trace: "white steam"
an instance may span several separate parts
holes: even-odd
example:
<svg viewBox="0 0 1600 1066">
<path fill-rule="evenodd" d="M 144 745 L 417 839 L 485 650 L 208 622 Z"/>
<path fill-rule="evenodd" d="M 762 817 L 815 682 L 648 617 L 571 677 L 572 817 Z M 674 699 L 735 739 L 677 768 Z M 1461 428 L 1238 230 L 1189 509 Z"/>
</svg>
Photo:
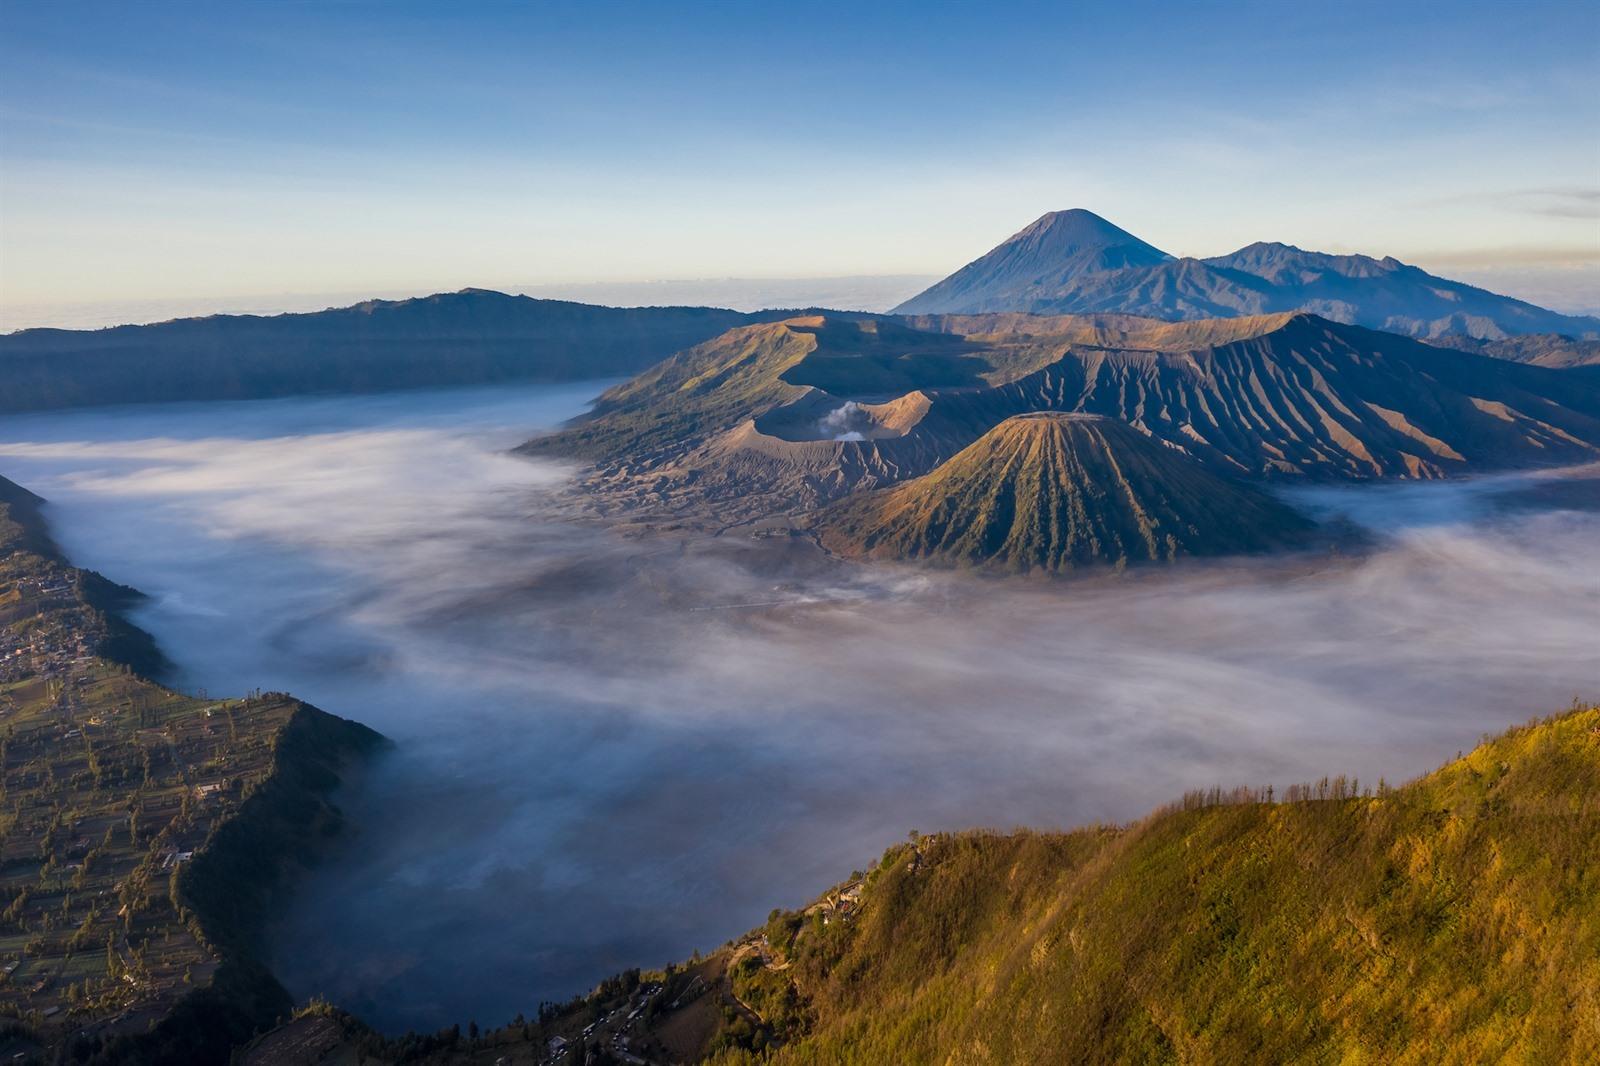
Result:
<svg viewBox="0 0 1600 1066">
<path fill-rule="evenodd" d="M 862 441 L 866 439 L 864 431 L 871 428 L 871 419 L 856 401 L 847 401 L 818 421 L 818 430 L 823 438 L 838 441 Z"/>
</svg>

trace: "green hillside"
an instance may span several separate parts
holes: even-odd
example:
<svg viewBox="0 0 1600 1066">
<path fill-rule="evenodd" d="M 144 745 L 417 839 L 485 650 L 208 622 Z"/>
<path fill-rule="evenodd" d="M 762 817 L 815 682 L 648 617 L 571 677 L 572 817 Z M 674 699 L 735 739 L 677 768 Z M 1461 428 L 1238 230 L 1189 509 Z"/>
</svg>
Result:
<svg viewBox="0 0 1600 1066">
<path fill-rule="evenodd" d="M 1260 1062 L 1421 1063 L 1473 1062 L 1586 1063 L 1600 1057 L 1600 708 L 1591 707 L 1511 731 L 1406 787 L 1366 789 L 1339 778 L 1268 800 L 1255 793 L 1197 795 L 1127 828 L 1092 828 L 1070 833 L 966 833 L 925 838 L 891 849 L 865 879 L 858 907 L 823 925 L 824 911 L 774 918 L 766 933 L 796 931 L 771 966 L 736 968 L 732 989 L 748 1002 L 788 1003 L 767 1028 L 799 1033 L 769 1060 L 776 1063 Z M 749 1052 L 723 1051 L 718 1061 L 754 1061 Z"/>
<path fill-rule="evenodd" d="M 571 429 L 527 442 L 522 448 L 530 453 L 566 455 L 585 459 L 618 458 L 647 461 L 668 445 L 687 446 L 737 423 L 738 419 L 799 397 L 805 391 L 784 381 L 783 374 L 816 348 L 816 335 L 804 327 L 812 320 L 798 320 L 739 327 L 674 355 L 634 378 L 603 393 L 590 416 Z"/>
<path fill-rule="evenodd" d="M 707 956 L 654 972 L 628 971 L 576 999 L 499 1029 L 383 1038 L 347 1015 L 320 1005 L 256 1043 L 241 1059 L 251 1066 L 279 1063 L 716 1063 L 720 1066 L 876 1066 L 882 1064 L 1140 1063 L 1587 1064 L 1600 1058 L 1600 707 L 1588 706 L 1519 727 L 1401 788 L 1340 778 L 1286 788 L 1196 792 L 1134 824 L 1054 832 L 961 832 L 912 837 L 799 911 L 773 911 L 768 923 Z"/>
<path fill-rule="evenodd" d="M 101 607 L 110 591 L 123 598 L 135 594 L 63 561 L 42 525 L 37 498 L 0 477 L 0 1058 L 37 1063 L 71 1049 L 74 1063 L 226 1063 L 230 1047 L 291 1010 L 292 999 L 259 962 L 262 929 L 293 865 L 315 858 L 321 841 L 340 825 L 339 812 L 326 801 L 343 763 L 378 744 L 378 734 L 276 692 L 221 699 L 194 698 L 162 687 L 138 672 L 160 658 L 148 636 Z"/>
</svg>

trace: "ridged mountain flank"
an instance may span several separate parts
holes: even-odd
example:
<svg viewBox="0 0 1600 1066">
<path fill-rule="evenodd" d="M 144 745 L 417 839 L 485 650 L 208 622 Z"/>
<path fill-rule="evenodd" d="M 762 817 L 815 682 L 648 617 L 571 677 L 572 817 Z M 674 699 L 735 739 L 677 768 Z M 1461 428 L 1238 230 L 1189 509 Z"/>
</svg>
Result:
<svg viewBox="0 0 1600 1066">
<path fill-rule="evenodd" d="M 924 559 L 1007 570 L 1057 572 L 1088 566 L 1176 560 L 1180 557 L 1261 551 L 1302 541 L 1312 526 L 1306 519 L 1261 491 L 1223 479 L 1187 457 L 1118 420 L 1083 414 L 1051 412 L 1023 414 L 1007 419 L 930 474 L 886 489 L 856 496 L 822 513 L 815 528 L 822 545 L 848 556 Z"/>
</svg>

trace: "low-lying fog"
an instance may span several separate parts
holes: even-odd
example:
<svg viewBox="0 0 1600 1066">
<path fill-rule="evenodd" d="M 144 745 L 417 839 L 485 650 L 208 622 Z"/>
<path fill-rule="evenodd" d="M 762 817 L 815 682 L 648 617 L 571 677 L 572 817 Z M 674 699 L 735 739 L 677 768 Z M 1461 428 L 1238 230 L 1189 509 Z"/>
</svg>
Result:
<svg viewBox="0 0 1600 1066">
<path fill-rule="evenodd" d="M 503 1021 L 629 965 L 658 965 L 713 946 L 761 921 L 772 906 L 800 904 L 914 828 L 1053 826 L 1132 817 L 1193 787 L 1306 780 L 1333 771 L 1400 780 L 1432 767 L 1488 732 L 1600 693 L 1600 515 L 1561 508 L 1561 485 L 1528 492 L 1529 479 L 1305 492 L 1301 503 L 1350 514 L 1381 538 L 1373 555 L 1296 565 L 1263 562 L 1052 586 L 830 564 L 796 542 L 624 540 L 563 521 L 552 498 L 568 471 L 504 454 L 509 445 L 584 408 L 592 385 L 79 412 L 0 420 L 0 471 L 48 497 L 58 538 L 75 560 L 153 595 L 139 617 L 179 665 L 178 685 L 219 694 L 279 688 L 380 729 L 398 744 L 341 797 L 354 831 L 333 860 L 305 880 L 276 940 L 274 967 L 296 995 L 324 994 L 387 1029 Z"/>
</svg>

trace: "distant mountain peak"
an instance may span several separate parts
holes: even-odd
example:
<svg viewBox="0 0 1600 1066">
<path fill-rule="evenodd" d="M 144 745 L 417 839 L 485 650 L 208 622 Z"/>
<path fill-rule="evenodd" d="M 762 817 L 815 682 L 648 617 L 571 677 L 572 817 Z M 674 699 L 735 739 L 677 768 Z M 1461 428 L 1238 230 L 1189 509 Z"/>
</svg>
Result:
<svg viewBox="0 0 1600 1066">
<path fill-rule="evenodd" d="M 1232 256 L 1240 256 L 1248 254 L 1295 254 L 1300 255 L 1307 254 L 1307 250 L 1295 245 L 1284 242 L 1272 241 L 1255 241 L 1231 253 Z"/>
<path fill-rule="evenodd" d="M 1431 274 L 1391 257 L 1319 252 L 1280 242 L 1258 241 L 1221 257 L 1174 258 L 1088 210 L 1073 209 L 1046 213 L 979 258 L 894 309 L 898 314 L 923 315 L 1017 312 L 1039 314 L 1125 314 L 1177 320 L 1263 315 L 1306 308 L 1333 320 L 1425 339 L 1462 334 L 1491 341 L 1516 334 L 1561 333 L 1586 339 L 1600 338 L 1600 320 L 1555 312 Z"/>
<path fill-rule="evenodd" d="M 1076 249 L 1139 246 L 1156 251 L 1163 257 L 1170 257 L 1095 213 L 1082 208 L 1075 208 L 1046 213 L 1007 240 L 1007 244 L 1019 241 L 1046 241 L 1053 247 L 1059 249 Z"/>
<path fill-rule="evenodd" d="M 1078 276 L 1165 263 L 1174 258 L 1087 209 L 1070 209 L 1047 213 L 959 271 L 896 308 L 895 313 L 910 314 L 953 310 L 967 313 L 988 311 L 1013 306 L 1021 294 L 1041 285 L 1061 285 Z"/>
</svg>

